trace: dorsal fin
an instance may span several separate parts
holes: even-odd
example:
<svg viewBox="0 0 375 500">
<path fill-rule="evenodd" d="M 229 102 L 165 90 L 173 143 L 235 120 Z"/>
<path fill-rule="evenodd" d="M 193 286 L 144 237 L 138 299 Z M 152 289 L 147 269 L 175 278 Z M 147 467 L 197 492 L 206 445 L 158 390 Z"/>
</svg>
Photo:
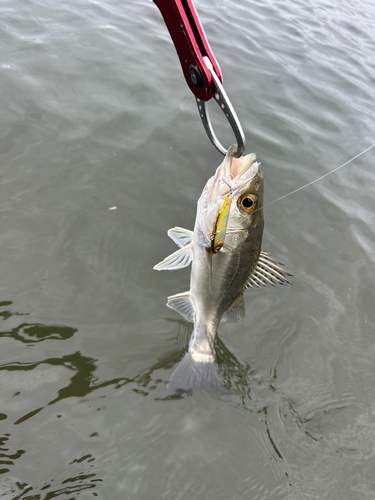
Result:
<svg viewBox="0 0 375 500">
<path fill-rule="evenodd" d="M 194 323 L 195 317 L 195 312 L 194 307 L 190 299 L 190 291 L 169 296 L 167 300 L 167 306 L 176 311 L 180 314 L 188 321 Z"/>
<path fill-rule="evenodd" d="M 245 306 L 244 302 L 243 293 L 241 293 L 232 303 L 223 315 L 220 322 L 223 323 L 235 323 L 243 320 L 245 316 Z"/>
<path fill-rule="evenodd" d="M 193 235 L 193 231 L 178 227 L 176 227 L 168 230 L 168 236 L 181 248 L 191 244 L 192 242 Z"/>
<path fill-rule="evenodd" d="M 252 271 L 245 285 L 245 288 L 250 288 L 270 285 L 275 286 L 278 284 L 284 285 L 290 283 L 286 276 L 293 276 L 279 266 L 283 266 L 283 264 L 279 262 L 271 255 L 265 252 L 261 251 L 256 266 Z"/>
</svg>

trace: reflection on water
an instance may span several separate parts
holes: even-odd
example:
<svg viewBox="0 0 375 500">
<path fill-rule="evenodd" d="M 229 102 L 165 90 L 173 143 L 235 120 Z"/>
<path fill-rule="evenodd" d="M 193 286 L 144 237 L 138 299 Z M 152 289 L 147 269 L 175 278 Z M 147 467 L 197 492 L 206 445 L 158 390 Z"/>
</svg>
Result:
<svg viewBox="0 0 375 500">
<path fill-rule="evenodd" d="M 219 363 L 223 372 L 225 382 L 233 395 L 230 403 L 223 403 L 225 407 L 240 408 L 257 417 L 260 427 L 259 452 L 268 456 L 285 476 L 288 487 L 297 487 L 299 480 L 290 464 L 294 462 L 286 442 L 292 439 L 294 452 L 302 464 L 305 459 L 305 449 L 318 458 L 323 453 L 327 460 L 335 459 L 333 453 L 356 455 L 360 452 L 350 439 L 345 446 L 322 445 L 325 439 L 323 429 L 335 422 L 339 425 L 346 425 L 355 407 L 355 400 L 350 396 L 335 400 L 325 400 L 307 409 L 291 399 L 279 385 L 275 368 L 270 375 L 251 368 L 249 361 L 241 361 L 226 345 L 222 338 L 216 337 L 216 349 Z M 46 366 L 55 371 L 62 368 L 70 373 L 66 385 L 61 384 L 67 377 L 57 378 L 56 395 L 44 404 L 35 407 L 33 401 L 22 391 L 14 392 L 13 399 L 24 398 L 28 408 L 11 423 L 19 428 L 32 422 L 41 413 L 51 407 L 64 408 L 58 403 L 67 400 L 90 404 L 84 412 L 85 419 L 90 417 L 92 402 L 100 398 L 110 397 L 112 391 L 123 393 L 127 386 L 136 395 L 153 397 L 154 401 L 169 404 L 194 398 L 168 395 L 166 386 L 168 378 L 187 351 L 192 326 L 181 320 L 170 320 L 166 321 L 180 333 L 175 340 L 176 348 L 164 353 L 149 366 L 144 367 L 131 377 L 122 376 L 104 379 L 98 375 L 98 360 L 83 354 L 79 351 L 55 357 L 49 357 L 32 362 L 5 362 L 0 367 L 0 373 L 27 374 Z M 1 439 L 2 473 L 5 479 L 0 484 L 2 498 L 18 498 L 43 500 L 77 494 L 89 489 L 95 497 L 99 494 L 95 490 L 105 477 L 101 470 L 101 453 L 90 446 L 87 451 L 70 458 L 61 471 L 65 477 L 46 479 L 43 486 L 35 487 L 33 483 L 17 478 L 17 465 L 24 457 L 30 461 L 33 449 L 18 449 L 15 438 L 16 432 L 12 425 Z M 60 340 L 64 342 L 79 334 L 79 330 L 71 327 L 20 322 L 18 326 L 2 329 L 0 335 L 22 343 L 29 347 L 37 342 L 44 342 Z M 5 325 L 12 320 L 22 321 L 24 314 L 9 311 L 10 301 L 2 303 L 1 315 Z M 65 410 L 53 413 L 56 422 L 64 417 Z M 100 431 L 89 431 L 89 439 L 99 439 Z M 99 406 L 96 411 L 105 410 L 106 406 Z M 4 412 L 3 420 L 9 420 Z M 56 487 L 56 479 L 61 484 Z"/>
<path fill-rule="evenodd" d="M 0 331 L 0 337 L 10 337 L 29 345 L 48 339 L 52 339 L 61 340 L 68 339 L 73 336 L 77 329 L 74 328 L 56 325 L 50 326 L 39 324 L 22 323 L 9 330 Z M 0 317 L 5 320 L 13 316 L 24 316 L 21 314 L 12 312 L 8 310 L 0 310 Z M 11 305 L 12 301 L 4 301 L 0 303 L 0 308 Z"/>
<path fill-rule="evenodd" d="M 119 389 L 126 385 L 131 384 L 133 393 L 143 396 L 148 396 L 159 387 L 164 396 L 157 396 L 154 400 L 161 401 L 180 400 L 183 396 L 168 395 L 166 385 L 169 379 L 162 374 L 166 371 L 171 373 L 187 352 L 189 339 L 192 331 L 191 325 L 181 320 L 171 320 L 167 321 L 180 329 L 176 350 L 164 353 L 157 361 L 150 366 L 142 369 L 133 377 L 120 377 L 98 382 L 98 378 L 95 373 L 97 367 L 95 359 L 85 356 L 80 352 L 76 352 L 59 357 L 46 358 L 35 362 L 21 362 L 4 363 L 0 365 L 0 371 L 26 373 L 34 370 L 43 365 L 47 365 L 51 367 L 62 367 L 72 372 L 67 385 L 59 388 L 56 396 L 44 405 L 27 412 L 13 422 L 14 425 L 19 425 L 34 417 L 45 408 L 68 398 L 83 398 L 112 385 L 114 389 Z M 218 362 L 223 372 L 225 384 L 231 391 L 234 397 L 232 403 L 236 405 L 240 403 L 244 408 L 266 414 L 267 408 L 256 409 L 257 400 L 251 401 L 251 384 L 256 383 L 258 392 L 260 385 L 264 386 L 264 380 L 261 382 L 254 377 L 249 363 L 240 361 L 227 347 L 221 338 L 216 337 L 216 349 Z M 9 337 L 30 346 L 37 342 L 49 340 L 67 340 L 77 333 L 77 329 L 60 325 L 49 325 L 25 323 L 20 323 L 17 327 L 0 331 L 0 337 Z M 0 314 L 4 321 L 14 318 L 25 316 L 24 314 L 3 309 Z M 26 451 L 21 450 L 7 458 L 19 459 Z M 7 301 L 0 304 L 4 308 L 11 305 L 12 301 Z M 271 384 L 267 384 L 272 391 L 277 391 Z M 12 397 L 17 397 L 21 395 L 18 390 Z M 3 442 L 8 441 L 10 435 L 6 435 Z M 80 462 L 82 460 L 74 460 L 70 463 Z M 264 394 L 259 401 L 264 401 Z M 6 419 L 7 415 L 3 414 L 2 418 Z M 2 471 L 9 472 L 9 468 Z M 270 436 L 270 441 L 275 445 Z M 13 466 L 13 461 L 8 463 Z"/>
<path fill-rule="evenodd" d="M 48 483 L 41 488 L 41 493 L 36 493 L 33 487 L 25 482 L 19 481 L 11 477 L 7 478 L 0 487 L 1 498 L 8 500 L 49 500 L 61 496 L 68 499 L 67 494 L 71 498 L 76 498 L 70 496 L 75 493 L 79 494 L 81 492 L 87 490 L 93 490 L 96 486 L 95 482 L 100 482 L 103 480 L 97 479 L 89 479 L 95 477 L 97 474 L 88 474 L 80 473 L 75 477 L 70 477 L 62 481 L 62 485 L 73 483 L 80 483 L 61 487 L 57 489 L 51 489 L 52 485 Z M 92 496 L 96 497 L 98 494 L 93 491 Z"/>
<path fill-rule="evenodd" d="M 25 450 L 18 450 L 14 453 L 8 448 L 9 444 L 9 435 L 7 434 L 0 438 L 1 463 L 2 467 L 0 470 L 0 473 L 3 474 L 11 471 L 9 468 L 3 466 L 10 466 L 14 465 L 14 461 L 22 456 L 25 452 Z"/>
<path fill-rule="evenodd" d="M 46 484 L 39 489 L 44 493 L 36 493 L 32 485 L 14 477 L 13 469 L 17 470 L 15 461 L 20 459 L 26 454 L 27 461 L 32 460 L 33 450 L 15 449 L 12 438 L 13 433 L 5 433 L 0 439 L 0 451 L 1 465 L 0 474 L 6 474 L 4 481 L 0 481 L 0 497 L 6 499 L 25 499 L 32 500 L 51 499 L 61 495 L 68 495 L 95 488 L 97 482 L 101 482 L 96 473 L 87 473 L 92 466 L 85 467 L 81 464 L 85 461 L 89 463 L 96 459 L 89 456 L 84 456 L 71 462 L 79 464 L 79 469 L 85 468 L 85 471 L 77 471 L 75 476 L 69 477 L 61 481 L 61 487 L 52 490 L 52 484 Z M 57 397 L 47 404 L 52 405 L 65 398 L 72 397 L 82 397 L 90 392 L 90 385 L 95 378 L 93 374 L 95 367 L 94 360 L 83 356 L 79 352 L 59 358 L 49 358 L 36 362 L 22 362 L 4 363 L 0 365 L 0 372 L 25 373 L 35 370 L 39 365 L 62 366 L 76 373 L 71 378 L 68 386 L 59 389 Z M 78 331 L 74 328 L 58 325 L 50 325 L 22 323 L 15 327 L 0 331 L 0 337 L 8 337 L 21 342 L 29 346 L 47 340 L 66 340 L 70 338 Z M 44 406 L 28 412 L 14 421 L 12 425 L 19 425 L 34 417 L 43 410 Z M 5 321 L 25 315 L 5 309 L 0 311 L 0 315 Z M 4 301 L 0 303 L 0 307 L 6 307 L 11 305 L 12 301 Z M 13 398 L 25 397 L 19 390 L 13 394 Z M 5 420 L 9 416 L 2 414 L 0 420 Z M 68 483 L 77 483 L 72 485 Z"/>
</svg>

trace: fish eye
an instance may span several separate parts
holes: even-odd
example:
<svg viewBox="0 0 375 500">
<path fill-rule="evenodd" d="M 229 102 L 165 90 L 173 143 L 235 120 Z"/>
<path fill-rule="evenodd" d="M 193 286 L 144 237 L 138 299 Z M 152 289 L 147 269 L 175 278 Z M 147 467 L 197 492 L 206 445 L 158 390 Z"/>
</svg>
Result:
<svg viewBox="0 0 375 500">
<path fill-rule="evenodd" d="M 250 213 L 254 211 L 257 205 L 258 197 L 254 194 L 246 194 L 246 195 L 240 198 L 238 203 L 239 207 L 242 211 L 246 213 Z"/>
</svg>

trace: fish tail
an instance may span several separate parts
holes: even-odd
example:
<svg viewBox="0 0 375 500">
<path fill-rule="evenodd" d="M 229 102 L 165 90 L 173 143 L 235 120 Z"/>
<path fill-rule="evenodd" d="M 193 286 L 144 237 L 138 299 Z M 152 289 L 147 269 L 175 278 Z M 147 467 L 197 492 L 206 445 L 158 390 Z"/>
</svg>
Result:
<svg viewBox="0 0 375 500">
<path fill-rule="evenodd" d="M 172 375 L 168 385 L 168 389 L 172 394 L 181 395 L 186 394 L 191 395 L 200 389 L 202 389 L 215 398 L 225 401 L 230 401 L 230 391 L 226 388 L 224 384 L 222 371 L 216 361 L 199 361 L 193 356 L 192 352 L 188 351 Z"/>
</svg>

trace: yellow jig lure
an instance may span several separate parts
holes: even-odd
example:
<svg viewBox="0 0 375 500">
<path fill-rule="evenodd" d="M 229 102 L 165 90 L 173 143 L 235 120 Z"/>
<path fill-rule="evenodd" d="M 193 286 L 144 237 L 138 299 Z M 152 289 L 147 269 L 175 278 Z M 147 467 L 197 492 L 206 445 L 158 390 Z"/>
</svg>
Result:
<svg viewBox="0 0 375 500">
<path fill-rule="evenodd" d="M 232 200 L 232 195 L 233 191 L 230 185 L 224 180 L 221 181 L 224 182 L 229 186 L 230 190 L 223 203 L 221 210 L 220 210 L 216 219 L 211 237 L 211 252 L 214 254 L 218 253 L 221 249 L 223 247 L 226 235 L 227 228 L 230 209 L 231 204 Z"/>
</svg>

